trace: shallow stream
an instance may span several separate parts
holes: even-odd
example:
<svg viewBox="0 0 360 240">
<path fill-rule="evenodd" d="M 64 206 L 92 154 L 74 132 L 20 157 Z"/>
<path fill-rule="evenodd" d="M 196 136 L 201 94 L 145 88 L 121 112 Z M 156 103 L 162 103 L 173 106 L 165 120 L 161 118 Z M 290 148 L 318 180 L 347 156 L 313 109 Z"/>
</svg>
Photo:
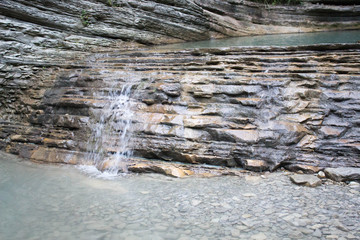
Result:
<svg viewBox="0 0 360 240">
<path fill-rule="evenodd" d="M 239 177 L 229 176 L 225 177 L 176 179 L 158 175 L 133 175 L 121 176 L 108 180 L 88 175 L 71 166 L 58 166 L 34 164 L 0 152 L 0 240 L 23 239 L 356 239 L 360 234 L 360 189 L 332 184 L 325 184 L 316 188 L 301 187 L 292 184 L 285 172 Z"/>
</svg>

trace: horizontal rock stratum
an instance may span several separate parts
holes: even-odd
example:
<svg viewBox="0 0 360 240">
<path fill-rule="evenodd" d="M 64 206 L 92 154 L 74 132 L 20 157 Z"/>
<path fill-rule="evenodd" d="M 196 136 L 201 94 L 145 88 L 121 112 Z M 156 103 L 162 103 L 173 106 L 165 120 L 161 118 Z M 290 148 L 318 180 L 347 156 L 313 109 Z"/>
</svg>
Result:
<svg viewBox="0 0 360 240">
<path fill-rule="evenodd" d="M 41 58 L 44 62 L 53 62 L 64 58 L 68 59 L 77 57 L 81 53 L 104 49 L 117 48 L 125 43 L 132 42 L 147 44 L 154 44 L 201 40 L 248 35 L 333 30 L 360 29 L 360 5 L 348 0 L 320 1 L 327 4 L 319 4 L 319 1 L 308 0 L 299 5 L 272 5 L 243 0 L 97 0 L 69 0 L 65 1 L 41 0 L 1 0 L 0 5 L 0 56 L 15 59 L 21 55 L 20 61 L 24 61 L 24 57 L 28 56 L 32 60 Z"/>
<path fill-rule="evenodd" d="M 0 146 L 8 151 L 36 161 L 74 163 L 80 163 L 86 160 L 90 133 L 92 112 L 99 110 L 107 103 L 106 95 L 110 87 L 115 86 L 120 89 L 123 84 L 132 83 L 131 107 L 133 112 L 133 134 L 131 144 L 135 156 L 149 159 L 239 167 L 257 171 L 270 170 L 282 167 L 292 170 L 300 169 L 311 172 L 327 167 L 360 167 L 359 154 L 360 139 L 359 124 L 360 44 L 337 44 L 293 47 L 255 47 L 179 50 L 144 49 L 94 55 L 89 62 L 79 62 L 76 69 L 53 70 L 53 76 L 39 74 L 32 88 L 20 87 L 11 80 L 2 95 L 5 103 L 9 100 L 8 106 L 16 105 L 16 113 L 0 123 L 2 138 Z M 118 132 L 113 134 L 105 145 L 110 153 L 116 147 Z"/>
<path fill-rule="evenodd" d="M 273 170 L 280 167 L 311 172 L 327 167 L 359 167 L 359 77 L 359 44 L 263 48 L 256 47 L 224 49 L 180 50 L 145 49 L 146 45 L 269 33 L 300 32 L 345 29 L 360 29 L 360 6 L 351 1 L 328 0 L 324 5 L 312 0 L 300 5 L 267 5 L 241 0 L 162 0 L 148 1 L 92 0 L 48 1 L 2 0 L 0 7 L 0 149 L 37 161 L 61 163 L 82 163 L 88 159 L 89 139 L 92 129 L 92 113 L 101 110 L 108 100 L 106 96 L 114 85 L 119 88 L 126 83 L 133 83 L 131 99 L 133 128 L 131 144 L 135 157 L 192 163 L 203 163 L 235 167 L 239 166 L 256 171 Z M 110 139 L 106 151 L 112 152 L 118 143 L 115 136 Z"/>
</svg>

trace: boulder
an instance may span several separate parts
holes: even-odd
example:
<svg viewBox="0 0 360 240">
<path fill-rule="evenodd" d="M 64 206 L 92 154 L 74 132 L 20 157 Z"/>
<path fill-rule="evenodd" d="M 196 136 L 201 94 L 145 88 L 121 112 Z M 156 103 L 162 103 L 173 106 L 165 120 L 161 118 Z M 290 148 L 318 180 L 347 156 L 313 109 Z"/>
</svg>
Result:
<svg viewBox="0 0 360 240">
<path fill-rule="evenodd" d="M 302 185 L 310 187 L 313 187 L 320 186 L 322 182 L 318 177 L 312 175 L 308 175 L 296 174 L 297 175 L 290 176 L 290 180 L 294 183 L 298 185 Z"/>
<path fill-rule="evenodd" d="M 342 167 L 338 168 L 327 168 L 324 170 L 326 177 L 327 177 L 335 181 L 341 182 L 348 181 L 359 181 L 360 179 L 360 168 L 346 167 Z"/>
</svg>

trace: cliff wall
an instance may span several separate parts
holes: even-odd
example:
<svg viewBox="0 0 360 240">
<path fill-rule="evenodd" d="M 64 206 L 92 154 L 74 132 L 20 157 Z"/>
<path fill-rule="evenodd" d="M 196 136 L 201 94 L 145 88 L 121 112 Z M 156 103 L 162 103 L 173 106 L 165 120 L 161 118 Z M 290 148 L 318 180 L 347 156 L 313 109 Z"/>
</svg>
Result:
<svg viewBox="0 0 360 240">
<path fill-rule="evenodd" d="M 316 46 L 259 48 L 253 47 L 237 48 L 181 50 L 136 50 L 95 55 L 86 62 L 79 62 L 75 69 L 64 69 L 60 72 L 54 71 L 55 76 L 38 75 L 33 89 L 20 88 L 18 84 L 10 85 L 2 95 L 10 105 L 21 102 L 26 109 L 16 108 L 14 114 L 22 118 L 4 120 L 0 126 L 2 137 L 1 146 L 8 151 L 36 161 L 72 163 L 86 163 L 92 150 L 88 140 L 95 130 L 92 123 L 95 112 L 100 111 L 113 99 L 108 97 L 112 88 L 119 92 L 125 84 L 132 84 L 131 104 L 133 125 L 131 145 L 135 156 L 149 159 L 241 167 L 252 170 L 273 170 L 279 167 L 285 167 L 292 170 L 316 171 L 325 167 L 351 166 L 359 168 L 359 136 L 360 44 L 317 45 Z M 112 152 L 119 147 L 119 132 L 115 131 L 104 140 L 104 152 Z M 19 100 L 14 99 L 14 92 L 23 92 Z"/>
<path fill-rule="evenodd" d="M 118 47 L 128 42 L 133 42 L 145 44 L 156 44 L 211 39 L 245 35 L 333 30 L 360 29 L 360 6 L 349 3 L 349 5 L 330 5 L 306 3 L 299 5 L 282 6 L 278 5 L 267 5 L 241 0 L 143 0 L 139 1 L 119 0 L 72 0 L 62 1 L 40 0 L 29 1 L 23 0 L 3 0 L 0 4 L 0 50 L 2 57 L 14 57 L 18 55 L 36 57 L 49 56 L 58 59 L 70 54 L 75 51 L 77 54 L 94 50 L 98 51 L 103 48 Z"/>
<path fill-rule="evenodd" d="M 151 159 L 243 167 L 254 170 L 276 169 L 283 166 L 291 169 L 333 166 L 359 166 L 359 44 L 276 48 L 250 48 L 203 50 L 148 50 L 145 45 L 267 33 L 314 31 L 341 29 L 358 29 L 360 21 L 360 5 L 325 5 L 308 3 L 296 6 L 272 6 L 245 1 L 228 0 L 224 1 L 185 0 L 179 1 L 158 0 L 154 1 L 42 1 L 2 0 L 0 7 L 0 149 L 37 161 L 79 163 L 87 159 L 89 150 L 88 142 L 91 131 L 92 112 L 102 108 L 107 101 L 97 96 L 105 93 L 113 81 L 124 85 L 129 79 L 134 83 L 132 101 L 134 116 L 133 147 L 135 156 Z M 109 153 L 113 146 L 109 142 Z"/>
</svg>

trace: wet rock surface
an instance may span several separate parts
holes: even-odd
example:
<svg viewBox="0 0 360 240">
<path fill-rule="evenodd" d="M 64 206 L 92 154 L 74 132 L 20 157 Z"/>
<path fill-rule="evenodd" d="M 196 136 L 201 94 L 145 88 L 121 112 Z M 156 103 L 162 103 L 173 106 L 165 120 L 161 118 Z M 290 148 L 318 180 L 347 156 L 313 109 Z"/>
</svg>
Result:
<svg viewBox="0 0 360 240">
<path fill-rule="evenodd" d="M 180 50 L 160 50 L 144 49 L 92 55 L 87 61 L 79 61 L 76 70 L 70 68 L 61 71 L 55 68 L 37 74 L 32 86 L 19 87 L 16 76 L 9 77 L 3 87 L 1 98 L 2 114 L 0 147 L 9 152 L 37 161 L 60 162 L 78 164 L 88 160 L 89 139 L 92 129 L 93 113 L 101 110 L 108 100 L 109 88 L 121 90 L 123 84 L 132 83 L 131 108 L 133 112 L 131 146 L 135 157 L 196 164 L 201 163 L 243 168 L 258 171 L 275 170 L 281 167 L 291 170 L 312 173 L 328 167 L 359 167 L 359 133 L 358 129 L 359 77 L 359 44 L 335 44 L 292 47 L 256 47 Z M 110 153 L 117 147 L 118 132 L 114 132 L 114 136 L 110 135 L 103 150 Z"/>
</svg>

